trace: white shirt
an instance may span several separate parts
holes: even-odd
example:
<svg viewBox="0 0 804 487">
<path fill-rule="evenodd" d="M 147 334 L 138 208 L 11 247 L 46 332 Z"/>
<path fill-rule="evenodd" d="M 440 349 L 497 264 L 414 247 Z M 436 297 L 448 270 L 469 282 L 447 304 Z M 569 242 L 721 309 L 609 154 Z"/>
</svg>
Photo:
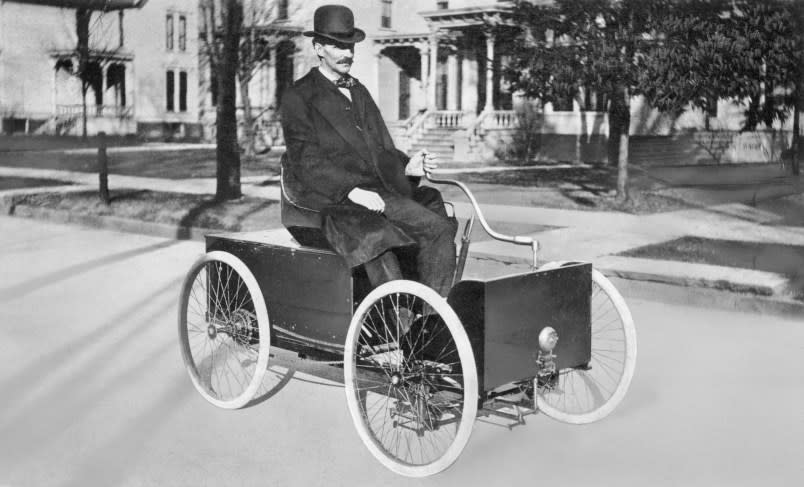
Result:
<svg viewBox="0 0 804 487">
<path fill-rule="evenodd" d="M 341 75 L 337 73 L 331 71 L 321 64 L 318 68 L 319 72 L 323 75 L 328 79 L 334 83 L 336 83 L 338 79 L 340 79 Z M 352 102 L 350 90 L 346 88 L 338 87 L 341 93 L 342 93 Z"/>
</svg>

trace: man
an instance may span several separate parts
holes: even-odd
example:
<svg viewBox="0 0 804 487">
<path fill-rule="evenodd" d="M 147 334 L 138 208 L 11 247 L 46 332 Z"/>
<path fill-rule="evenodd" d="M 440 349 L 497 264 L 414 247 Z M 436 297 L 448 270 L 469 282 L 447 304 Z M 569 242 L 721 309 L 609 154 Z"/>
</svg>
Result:
<svg viewBox="0 0 804 487">
<path fill-rule="evenodd" d="M 320 61 L 320 66 L 313 69 L 286 91 L 281 104 L 281 118 L 287 150 L 283 176 L 285 190 L 294 204 L 321 212 L 323 234 L 334 250 L 345 258 L 349 266 L 363 265 L 373 286 L 404 277 L 395 251 L 413 246 L 419 279 L 446 297 L 454 275 L 456 254 L 454 240 L 457 224 L 446 215 L 440 193 L 432 187 L 418 187 L 418 178 L 437 167 L 436 158 L 422 150 L 411 158 L 396 149 L 378 109 L 366 88 L 349 74 L 353 60 L 354 44 L 365 39 L 365 32 L 354 27 L 353 11 L 343 6 L 327 5 L 316 9 L 314 16 L 314 30 L 306 32 Z"/>
</svg>

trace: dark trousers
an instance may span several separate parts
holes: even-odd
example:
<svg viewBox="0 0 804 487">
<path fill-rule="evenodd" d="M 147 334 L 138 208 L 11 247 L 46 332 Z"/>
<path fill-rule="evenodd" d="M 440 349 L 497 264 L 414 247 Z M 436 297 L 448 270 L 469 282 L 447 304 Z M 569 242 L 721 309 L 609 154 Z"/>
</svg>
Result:
<svg viewBox="0 0 804 487">
<path fill-rule="evenodd" d="M 413 251 L 416 271 L 421 282 L 437 291 L 441 296 L 446 296 L 452 284 L 456 265 L 456 251 L 454 239 L 457 231 L 457 221 L 447 216 L 440 192 L 432 187 L 423 186 L 415 188 L 412 199 L 392 194 L 381 194 L 386 204 L 385 217 L 416 241 L 416 247 Z M 390 250 L 363 264 L 373 287 L 389 281 L 404 278 L 397 254 Z"/>
</svg>

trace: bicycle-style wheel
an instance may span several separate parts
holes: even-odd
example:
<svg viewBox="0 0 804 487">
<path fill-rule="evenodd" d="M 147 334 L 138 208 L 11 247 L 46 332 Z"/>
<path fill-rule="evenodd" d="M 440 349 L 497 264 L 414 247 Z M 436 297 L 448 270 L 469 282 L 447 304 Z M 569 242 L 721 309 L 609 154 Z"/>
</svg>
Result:
<svg viewBox="0 0 804 487">
<path fill-rule="evenodd" d="M 268 364 L 270 345 L 270 330 L 267 309 L 256 279 L 241 260 L 227 252 L 213 251 L 204 255 L 193 265 L 184 282 L 179 302 L 179 337 L 184 364 L 195 387 L 207 401 L 221 408 L 234 409 L 243 407 L 254 397 L 261 385 Z"/>
<path fill-rule="evenodd" d="M 548 387 L 535 383 L 537 409 L 556 420 L 574 424 L 586 424 L 602 419 L 612 412 L 623 399 L 630 385 L 634 372 L 637 354 L 636 332 L 632 316 L 623 298 L 610 281 L 597 270 L 593 270 L 591 296 L 591 361 L 586 367 L 560 370 L 556 383 Z M 542 269 L 557 267 L 562 263 L 548 263 Z"/>
<path fill-rule="evenodd" d="M 384 284 L 373 291 L 361 302 L 352 319 L 346 341 L 344 373 L 348 406 L 356 428 L 364 444 L 381 463 L 394 472 L 407 476 L 422 477 L 442 471 L 455 461 L 467 443 L 477 414 L 478 392 L 477 370 L 470 342 L 457 316 L 444 298 L 428 287 L 417 282 L 398 280 Z"/>
</svg>

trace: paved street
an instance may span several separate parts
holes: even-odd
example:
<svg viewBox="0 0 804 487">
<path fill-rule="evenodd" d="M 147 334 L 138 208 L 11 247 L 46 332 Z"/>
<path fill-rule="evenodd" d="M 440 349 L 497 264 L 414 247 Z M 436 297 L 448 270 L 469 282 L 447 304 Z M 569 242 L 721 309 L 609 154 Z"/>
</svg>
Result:
<svg viewBox="0 0 804 487">
<path fill-rule="evenodd" d="M 564 425 L 538 415 L 513 432 L 479 422 L 461 458 L 446 472 L 425 480 L 404 479 L 384 469 L 365 449 L 351 423 L 342 387 L 336 382 L 309 374 L 301 366 L 277 393 L 256 406 L 240 411 L 219 411 L 198 396 L 183 369 L 176 333 L 177 300 L 182 276 L 203 250 L 203 244 L 0 217 L 0 315 L 5 333 L 0 344 L 0 486 L 101 486 L 352 485 L 531 485 L 697 486 L 793 486 L 804 477 L 804 415 L 800 412 L 804 397 L 804 325 L 797 321 L 629 299 L 639 335 L 639 359 L 630 392 L 619 409 L 603 422 L 583 427 Z M 270 373 L 276 379 L 288 369 L 275 366 Z"/>
</svg>

